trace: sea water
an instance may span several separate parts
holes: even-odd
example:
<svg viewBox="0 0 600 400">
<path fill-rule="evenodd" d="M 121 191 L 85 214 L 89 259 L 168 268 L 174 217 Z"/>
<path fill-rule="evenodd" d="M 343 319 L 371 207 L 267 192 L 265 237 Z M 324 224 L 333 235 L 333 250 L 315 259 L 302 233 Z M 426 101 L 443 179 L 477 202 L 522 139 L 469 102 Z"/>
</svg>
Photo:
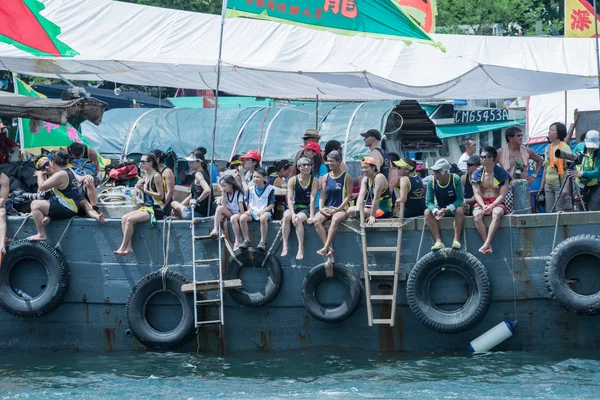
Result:
<svg viewBox="0 0 600 400">
<path fill-rule="evenodd" d="M 385 354 L 353 350 L 314 349 L 314 350 L 277 353 L 250 353 L 219 357 L 199 354 L 163 353 L 92 354 L 86 353 L 4 354 L 0 356 L 0 399 L 239 399 L 244 398 L 263 399 L 600 399 L 600 352 L 532 353 L 525 352 L 493 353 L 472 356 L 464 354 Z"/>
</svg>

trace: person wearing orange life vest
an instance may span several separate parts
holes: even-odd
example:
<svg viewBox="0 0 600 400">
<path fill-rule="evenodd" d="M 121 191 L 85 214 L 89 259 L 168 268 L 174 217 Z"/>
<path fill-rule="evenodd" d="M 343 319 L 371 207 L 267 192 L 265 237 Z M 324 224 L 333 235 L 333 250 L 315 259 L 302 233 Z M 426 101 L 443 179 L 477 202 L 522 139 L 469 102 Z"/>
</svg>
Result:
<svg viewBox="0 0 600 400">
<path fill-rule="evenodd" d="M 548 139 L 550 143 L 545 152 L 544 170 L 541 187 L 543 188 L 546 200 L 545 201 L 547 212 L 569 211 L 572 210 L 572 199 L 569 193 L 561 193 L 560 188 L 567 178 L 566 171 L 566 164 L 564 159 L 555 157 L 555 151 L 559 149 L 567 153 L 571 153 L 570 145 L 563 142 L 567 136 L 567 129 L 565 125 L 559 122 L 550 125 L 548 133 Z"/>
</svg>

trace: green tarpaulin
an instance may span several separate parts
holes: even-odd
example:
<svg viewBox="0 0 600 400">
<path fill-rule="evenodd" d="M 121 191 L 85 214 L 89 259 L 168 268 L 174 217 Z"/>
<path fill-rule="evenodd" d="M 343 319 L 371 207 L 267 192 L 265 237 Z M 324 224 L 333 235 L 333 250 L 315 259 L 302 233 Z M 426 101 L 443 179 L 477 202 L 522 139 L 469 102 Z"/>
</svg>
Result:
<svg viewBox="0 0 600 400">
<path fill-rule="evenodd" d="M 513 120 L 505 121 L 489 123 L 471 124 L 464 124 L 448 125 L 436 126 L 436 130 L 437 136 L 441 139 L 445 139 L 453 137 L 461 136 L 496 130 L 497 130 L 513 126 L 525 125 L 525 121 Z"/>
</svg>

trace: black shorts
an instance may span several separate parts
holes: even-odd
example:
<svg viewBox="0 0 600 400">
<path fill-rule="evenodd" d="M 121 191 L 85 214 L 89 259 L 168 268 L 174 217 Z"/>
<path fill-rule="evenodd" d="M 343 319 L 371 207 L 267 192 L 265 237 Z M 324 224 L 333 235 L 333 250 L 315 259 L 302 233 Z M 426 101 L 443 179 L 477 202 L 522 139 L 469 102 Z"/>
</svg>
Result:
<svg viewBox="0 0 600 400">
<path fill-rule="evenodd" d="M 57 198 L 53 197 L 49 199 L 50 205 L 49 212 L 48 216 L 54 220 L 69 219 L 77 216 L 79 214 L 67 208 L 60 204 Z M 79 204 L 78 207 L 79 209 Z"/>
<path fill-rule="evenodd" d="M 300 213 L 304 214 L 308 217 L 310 217 L 310 209 L 308 208 L 294 208 L 294 213 L 298 214 Z"/>
</svg>

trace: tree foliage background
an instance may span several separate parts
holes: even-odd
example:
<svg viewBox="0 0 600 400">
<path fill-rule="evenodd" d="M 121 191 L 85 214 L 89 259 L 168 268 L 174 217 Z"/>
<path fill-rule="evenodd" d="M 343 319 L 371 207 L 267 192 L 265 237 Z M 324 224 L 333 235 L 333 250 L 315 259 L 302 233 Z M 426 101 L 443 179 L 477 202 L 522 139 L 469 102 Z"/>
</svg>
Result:
<svg viewBox="0 0 600 400">
<path fill-rule="evenodd" d="M 553 34 L 550 22 L 555 30 L 555 34 L 562 34 L 564 27 L 564 0 L 437 0 L 438 16 L 436 24 L 440 29 L 436 30 L 441 33 L 473 33 L 479 35 L 488 35 L 492 33 L 492 24 L 502 24 L 503 35 L 536 35 L 536 21 L 542 21 L 543 34 Z"/>
</svg>

